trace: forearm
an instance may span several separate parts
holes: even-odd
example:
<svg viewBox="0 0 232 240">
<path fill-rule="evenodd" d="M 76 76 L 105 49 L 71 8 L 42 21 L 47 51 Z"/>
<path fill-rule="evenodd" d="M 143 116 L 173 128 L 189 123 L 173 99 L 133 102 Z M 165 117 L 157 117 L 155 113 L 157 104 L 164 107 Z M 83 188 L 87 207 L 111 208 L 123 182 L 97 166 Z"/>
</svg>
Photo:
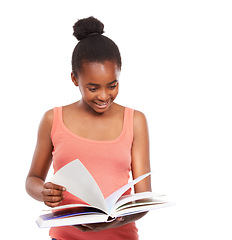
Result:
<svg viewBox="0 0 232 240">
<path fill-rule="evenodd" d="M 31 177 L 27 177 L 26 182 L 26 190 L 29 195 L 35 199 L 39 201 L 43 201 L 43 196 L 42 194 L 44 182 L 41 178 L 33 176 L 29 176 Z"/>
</svg>

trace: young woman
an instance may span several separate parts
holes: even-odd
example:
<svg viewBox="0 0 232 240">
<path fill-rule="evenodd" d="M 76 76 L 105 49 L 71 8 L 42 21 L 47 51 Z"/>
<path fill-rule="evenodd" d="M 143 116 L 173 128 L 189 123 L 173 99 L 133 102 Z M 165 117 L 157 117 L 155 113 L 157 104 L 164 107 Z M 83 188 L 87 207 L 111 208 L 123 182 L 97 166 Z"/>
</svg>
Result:
<svg viewBox="0 0 232 240">
<path fill-rule="evenodd" d="M 73 52 L 72 59 L 72 69 L 71 78 L 75 86 L 79 87 L 82 97 L 79 101 L 63 107 L 56 107 L 46 112 L 43 117 L 39 126 L 37 142 L 31 166 L 26 182 L 26 189 L 29 195 L 51 207 L 71 203 L 78 203 L 82 201 L 69 193 L 63 187 L 45 181 L 47 173 L 53 161 L 54 173 L 68 163 L 76 159 L 80 160 L 92 175 L 103 193 L 105 198 L 113 192 L 128 182 L 130 170 L 134 179 L 135 178 L 150 171 L 149 154 L 149 141 L 147 123 L 144 114 L 138 111 L 119 105 L 114 102 L 118 94 L 121 65 L 121 57 L 117 45 L 110 39 L 103 35 L 104 25 L 97 19 L 90 17 L 76 22 L 74 26 L 74 35 L 79 41 Z M 138 232 L 134 222 L 144 216 L 146 212 L 118 218 L 114 222 L 50 228 L 50 237 L 54 239 L 65 239 L 70 240 L 74 239 L 87 240 L 95 239 L 104 240 L 133 240 L 138 239 Z M 152 191 L 149 177 L 135 185 L 135 192 Z M 126 194 L 131 194 L 128 190 Z"/>
</svg>

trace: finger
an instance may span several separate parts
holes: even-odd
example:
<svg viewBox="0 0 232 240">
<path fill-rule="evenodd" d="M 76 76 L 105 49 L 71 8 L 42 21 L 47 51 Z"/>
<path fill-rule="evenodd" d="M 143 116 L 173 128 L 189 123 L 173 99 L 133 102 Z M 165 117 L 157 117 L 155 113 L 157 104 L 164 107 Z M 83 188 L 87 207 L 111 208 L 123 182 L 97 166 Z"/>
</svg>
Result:
<svg viewBox="0 0 232 240">
<path fill-rule="evenodd" d="M 63 199 L 62 195 L 61 197 L 53 196 L 45 196 L 44 198 L 44 202 L 57 203 L 57 202 L 60 203 Z"/>
<path fill-rule="evenodd" d="M 82 224 L 82 226 L 89 228 L 90 230 L 96 232 L 109 228 L 110 224 L 111 223 L 106 222 L 108 223 L 103 222 L 101 223 L 86 224 Z"/>
<path fill-rule="evenodd" d="M 120 222 L 122 222 L 126 219 L 125 218 L 121 216 L 122 217 L 118 217 L 116 220 Z"/>
<path fill-rule="evenodd" d="M 72 226 L 78 229 L 83 232 L 86 232 L 91 231 L 93 230 L 88 227 L 84 225 L 74 225 Z"/>
<path fill-rule="evenodd" d="M 45 204 L 46 205 L 53 208 L 54 207 L 55 207 L 59 206 L 60 202 L 54 202 L 56 203 L 48 202 L 44 202 Z"/>
<path fill-rule="evenodd" d="M 54 189 L 62 191 L 65 191 L 66 189 L 66 188 L 60 185 L 55 184 L 50 182 L 48 182 L 44 184 L 44 188 L 50 189 Z"/>
<path fill-rule="evenodd" d="M 61 190 L 49 189 L 45 189 L 42 191 L 43 195 L 52 196 L 62 196 L 62 192 L 63 193 Z"/>
<path fill-rule="evenodd" d="M 95 227 L 91 226 L 93 224 L 82 224 L 81 226 L 84 228 L 86 228 L 90 230 L 93 230 L 94 228 Z"/>
</svg>

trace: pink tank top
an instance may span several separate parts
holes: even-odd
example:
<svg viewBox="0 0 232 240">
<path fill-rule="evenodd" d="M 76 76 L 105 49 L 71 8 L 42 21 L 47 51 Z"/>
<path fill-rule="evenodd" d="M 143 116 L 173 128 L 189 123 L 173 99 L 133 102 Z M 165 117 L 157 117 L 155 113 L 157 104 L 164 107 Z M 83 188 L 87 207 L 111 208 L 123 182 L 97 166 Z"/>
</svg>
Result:
<svg viewBox="0 0 232 240">
<path fill-rule="evenodd" d="M 57 107 L 53 109 L 53 124 L 51 134 L 51 138 L 54 146 L 53 155 L 53 162 L 54 174 L 62 167 L 73 160 L 78 159 L 81 161 L 91 174 L 99 186 L 105 198 L 113 192 L 127 183 L 129 179 L 129 173 L 131 170 L 131 150 L 133 139 L 133 116 L 134 110 L 126 107 L 124 111 L 123 129 L 119 137 L 113 140 L 105 141 L 100 141 L 88 139 L 79 136 L 72 132 L 64 125 L 62 113 L 62 107 Z M 65 240 L 110 240 L 138 240 L 138 232 L 134 222 L 121 227 L 109 229 L 97 232 L 83 232 L 71 226 L 50 228 L 50 237 Z M 62 202 L 62 204 L 75 203 L 81 203 L 82 201 L 71 194 L 67 192 L 64 193 L 65 198 Z M 126 194 L 130 194 L 129 190 Z"/>
</svg>

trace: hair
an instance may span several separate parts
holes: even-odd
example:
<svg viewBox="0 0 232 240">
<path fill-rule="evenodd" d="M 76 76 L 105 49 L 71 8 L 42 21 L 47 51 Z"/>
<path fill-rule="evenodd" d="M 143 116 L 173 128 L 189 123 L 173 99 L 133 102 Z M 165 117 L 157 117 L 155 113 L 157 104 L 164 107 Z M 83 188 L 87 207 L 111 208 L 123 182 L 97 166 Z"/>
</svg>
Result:
<svg viewBox="0 0 232 240">
<path fill-rule="evenodd" d="M 89 17 L 87 18 L 81 19 L 76 22 L 73 27 L 74 32 L 73 34 L 77 39 L 79 41 L 74 49 L 72 56 L 72 72 L 77 78 L 78 72 L 81 72 L 82 64 L 86 62 L 95 62 L 114 61 L 118 66 L 121 70 L 121 56 L 118 48 L 116 44 L 109 38 L 103 35 L 104 31 L 104 24 L 97 19 L 93 17 Z"/>
</svg>

